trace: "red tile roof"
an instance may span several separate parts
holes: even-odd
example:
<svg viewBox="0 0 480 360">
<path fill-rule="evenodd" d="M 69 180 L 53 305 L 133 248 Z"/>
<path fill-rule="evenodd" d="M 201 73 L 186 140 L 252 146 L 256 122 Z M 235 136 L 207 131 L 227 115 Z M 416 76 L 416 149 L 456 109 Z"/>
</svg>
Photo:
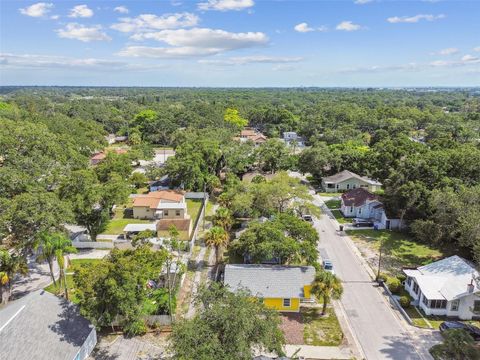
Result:
<svg viewBox="0 0 480 360">
<path fill-rule="evenodd" d="M 342 200 L 344 205 L 347 206 L 353 206 L 357 207 L 362 205 L 368 200 L 372 201 L 377 199 L 377 196 L 371 193 L 363 188 L 357 188 L 349 191 L 343 194 L 342 195 Z"/>
</svg>

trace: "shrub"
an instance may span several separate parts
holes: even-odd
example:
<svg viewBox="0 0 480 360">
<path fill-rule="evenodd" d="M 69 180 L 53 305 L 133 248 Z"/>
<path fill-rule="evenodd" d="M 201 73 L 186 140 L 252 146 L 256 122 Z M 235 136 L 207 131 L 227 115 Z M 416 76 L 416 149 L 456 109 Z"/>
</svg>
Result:
<svg viewBox="0 0 480 360">
<path fill-rule="evenodd" d="M 384 273 L 380 273 L 378 279 L 378 281 L 383 281 L 383 282 L 387 281 L 388 277 L 389 276 Z"/>
<path fill-rule="evenodd" d="M 393 277 L 387 277 L 386 284 L 391 292 L 395 294 L 397 294 L 401 291 L 402 287 L 401 281 L 397 278 Z"/>
<path fill-rule="evenodd" d="M 403 309 L 404 307 L 405 309 L 410 307 L 411 300 L 410 296 L 405 295 L 400 297 L 399 302 Z"/>
<path fill-rule="evenodd" d="M 405 274 L 401 274 L 397 276 L 397 279 L 401 282 L 407 281 L 406 280 L 406 276 Z"/>
<path fill-rule="evenodd" d="M 146 334 L 147 328 L 144 321 L 142 320 L 136 320 L 125 325 L 123 329 L 126 335 L 130 336 L 134 336 Z"/>
</svg>

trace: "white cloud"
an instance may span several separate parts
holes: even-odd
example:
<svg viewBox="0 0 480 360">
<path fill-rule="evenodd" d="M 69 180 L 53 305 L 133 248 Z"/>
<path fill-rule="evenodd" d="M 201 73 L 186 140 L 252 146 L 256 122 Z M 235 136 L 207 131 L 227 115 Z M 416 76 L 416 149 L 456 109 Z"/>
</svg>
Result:
<svg viewBox="0 0 480 360">
<path fill-rule="evenodd" d="M 206 11 L 210 10 L 221 11 L 228 11 L 233 10 L 237 11 L 246 9 L 254 6 L 254 0 L 207 0 L 207 2 L 198 3 L 198 9 Z"/>
<path fill-rule="evenodd" d="M 111 28 L 125 33 L 132 32 L 138 32 L 156 30 L 174 29 L 184 27 L 191 27 L 197 25 L 199 21 L 199 17 L 193 13 L 183 13 L 165 14 L 161 16 L 150 14 L 142 14 L 134 18 L 121 18 L 119 23 L 113 24 Z"/>
<path fill-rule="evenodd" d="M 118 6 L 114 8 L 114 12 L 119 12 L 117 13 L 125 14 L 129 13 L 129 9 L 127 7 L 123 6 Z"/>
<path fill-rule="evenodd" d="M 354 3 L 358 5 L 362 5 L 373 2 L 375 0 L 355 0 Z"/>
<path fill-rule="evenodd" d="M 446 17 L 444 14 L 435 15 L 429 14 L 419 14 L 414 16 L 408 16 L 398 17 L 398 16 L 386 18 L 389 23 L 417 23 L 422 20 L 431 21 L 442 19 Z"/>
<path fill-rule="evenodd" d="M 51 3 L 40 2 L 24 8 L 20 8 L 19 10 L 21 14 L 32 17 L 42 17 L 46 15 L 54 5 Z"/>
<path fill-rule="evenodd" d="M 470 69 L 472 65 L 480 64 L 480 58 L 473 56 L 469 55 L 465 55 L 459 60 L 453 60 L 449 61 L 445 60 L 438 60 L 427 63 L 412 63 L 396 65 L 377 66 L 363 67 L 358 67 L 341 70 L 341 72 L 348 73 L 352 72 L 359 73 L 379 72 L 400 71 L 412 72 L 413 71 L 424 71 L 430 69 L 446 68 L 457 67 L 470 67 Z"/>
<path fill-rule="evenodd" d="M 295 31 L 303 33 L 315 31 L 323 32 L 328 31 L 328 27 L 323 25 L 319 27 L 315 28 L 310 27 L 306 22 L 302 22 L 304 23 L 297 24 L 294 28 Z"/>
<path fill-rule="evenodd" d="M 336 28 L 337 30 L 346 31 L 353 31 L 360 30 L 361 28 L 361 26 L 357 24 L 355 24 L 351 21 L 343 21 L 337 25 Z"/>
<path fill-rule="evenodd" d="M 91 58 L 76 58 L 61 56 L 30 54 L 24 54 L 0 53 L 0 67 L 3 67 L 11 69 L 30 69 L 34 68 L 57 69 L 59 68 L 85 70 L 113 71 L 124 70 L 146 70 L 166 67 L 164 64 L 133 64 L 121 61 L 101 59 Z"/>
<path fill-rule="evenodd" d="M 65 28 L 56 30 L 59 37 L 63 38 L 74 39 L 86 42 L 94 41 L 111 40 L 111 39 L 106 33 L 102 31 L 102 27 L 99 25 L 95 25 L 88 27 L 80 24 L 74 23 L 68 23 Z"/>
<path fill-rule="evenodd" d="M 69 14 L 68 16 L 72 18 L 88 18 L 93 16 L 94 12 L 86 5 L 77 5 L 71 9 Z"/>
<path fill-rule="evenodd" d="M 56 20 L 57 20 L 61 17 L 58 15 L 53 15 L 49 17 L 51 18 L 49 19 Z"/>
<path fill-rule="evenodd" d="M 305 22 L 301 23 L 300 23 L 296 25 L 295 24 L 294 30 L 298 32 L 304 33 L 307 32 L 311 32 L 315 30 L 315 29 L 312 28 Z"/>
<path fill-rule="evenodd" d="M 461 58 L 461 61 L 466 62 L 478 62 L 479 58 L 475 56 L 473 56 L 469 54 L 465 55 Z"/>
<path fill-rule="evenodd" d="M 480 45 L 479 47 L 475 47 L 473 50 L 477 52 L 480 52 Z"/>
<path fill-rule="evenodd" d="M 443 55 L 448 56 L 446 55 L 451 55 L 455 54 L 459 52 L 459 49 L 457 48 L 453 48 L 454 47 L 450 48 L 446 48 L 441 50 L 436 54 L 441 55 Z"/>
<path fill-rule="evenodd" d="M 228 66 L 235 65 L 243 65 L 255 63 L 275 64 L 296 63 L 301 61 L 304 59 L 301 57 L 282 57 L 259 55 L 252 55 L 254 56 L 233 57 L 225 59 L 203 59 L 198 61 L 199 63 L 213 65 L 224 65 Z"/>
<path fill-rule="evenodd" d="M 121 50 L 118 55 L 122 56 L 172 58 L 195 56 L 207 56 L 238 49 L 262 46 L 266 45 L 268 41 L 268 37 L 263 33 L 259 32 L 233 33 L 222 30 L 211 29 L 207 28 L 195 28 L 189 29 L 165 30 L 157 32 L 142 33 L 134 34 L 131 38 L 134 40 L 143 40 L 147 39 L 161 41 L 171 46 L 168 47 L 129 46 Z"/>
</svg>

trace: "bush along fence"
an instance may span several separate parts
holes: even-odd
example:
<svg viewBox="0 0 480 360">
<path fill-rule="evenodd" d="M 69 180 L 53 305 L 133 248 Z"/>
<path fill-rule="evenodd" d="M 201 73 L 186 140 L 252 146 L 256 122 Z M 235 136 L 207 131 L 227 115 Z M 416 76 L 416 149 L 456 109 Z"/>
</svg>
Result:
<svg viewBox="0 0 480 360">
<path fill-rule="evenodd" d="M 381 282 L 381 284 L 387 293 L 389 297 L 390 301 L 400 312 L 405 319 L 409 324 L 414 326 L 414 324 L 411 318 L 398 301 L 392 293 L 385 282 Z"/>
</svg>

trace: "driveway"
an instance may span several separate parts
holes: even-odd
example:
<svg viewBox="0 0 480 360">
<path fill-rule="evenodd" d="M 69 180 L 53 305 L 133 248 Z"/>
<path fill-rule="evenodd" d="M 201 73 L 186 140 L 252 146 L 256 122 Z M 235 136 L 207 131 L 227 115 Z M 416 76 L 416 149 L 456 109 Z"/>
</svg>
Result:
<svg viewBox="0 0 480 360">
<path fill-rule="evenodd" d="M 162 355 L 165 353 L 164 346 L 159 346 L 138 337 L 129 338 L 119 335 L 112 339 L 101 339 L 88 359 L 89 360 L 155 360 L 162 359 Z"/>
<path fill-rule="evenodd" d="M 12 297 L 16 299 L 36 290 L 42 289 L 47 286 L 52 282 L 48 265 L 46 262 L 41 264 L 37 263 L 34 256 L 31 256 L 27 258 L 28 263 L 29 273 L 25 277 L 17 275 L 14 279 L 13 284 Z M 54 273 L 57 278 L 59 270 L 55 260 L 54 265 Z"/>
<path fill-rule="evenodd" d="M 359 254 L 349 237 L 338 232 L 338 223 L 328 215 L 324 215 L 313 223 L 320 236 L 319 247 L 326 252 L 329 258 L 333 262 L 336 274 L 343 280 L 344 293 L 340 302 L 345 312 L 349 324 L 355 337 L 358 341 L 365 358 L 369 360 L 382 359 L 414 360 L 431 359 L 427 349 L 437 340 L 432 333 L 419 333 L 398 316 L 378 287 L 373 283 L 366 264 Z M 325 205 L 319 196 L 315 196 L 315 204 L 319 206 Z"/>
</svg>

